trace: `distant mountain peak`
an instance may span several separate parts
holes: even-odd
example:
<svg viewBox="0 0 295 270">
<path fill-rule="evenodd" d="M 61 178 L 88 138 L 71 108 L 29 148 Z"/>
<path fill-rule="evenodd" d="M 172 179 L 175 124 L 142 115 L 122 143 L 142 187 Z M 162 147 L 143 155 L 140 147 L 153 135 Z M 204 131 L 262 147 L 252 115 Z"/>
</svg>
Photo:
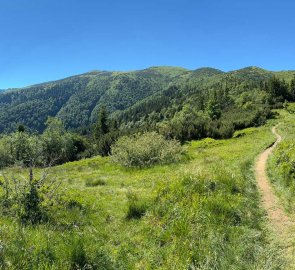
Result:
<svg viewBox="0 0 295 270">
<path fill-rule="evenodd" d="M 255 66 L 250 66 L 243 68 L 236 71 L 247 71 L 262 72 L 268 73 L 271 71 L 268 71 L 262 68 Z"/>
<path fill-rule="evenodd" d="M 197 75 L 204 76 L 212 76 L 217 75 L 225 73 L 224 72 L 218 69 L 213 68 L 209 67 L 204 67 L 200 68 L 193 70 L 194 75 L 199 74 Z"/>
</svg>

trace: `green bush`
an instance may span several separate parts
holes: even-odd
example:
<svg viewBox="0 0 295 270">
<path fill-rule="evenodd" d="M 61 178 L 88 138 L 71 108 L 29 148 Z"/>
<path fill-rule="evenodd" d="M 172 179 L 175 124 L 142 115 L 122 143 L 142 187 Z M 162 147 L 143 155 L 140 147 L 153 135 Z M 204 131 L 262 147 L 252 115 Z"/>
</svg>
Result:
<svg viewBox="0 0 295 270">
<path fill-rule="evenodd" d="M 37 188 L 35 185 L 31 185 L 28 192 L 25 194 L 23 200 L 22 198 L 22 203 L 23 207 L 22 208 L 21 219 L 24 224 L 28 223 L 35 224 L 39 223 L 44 219 L 46 219 L 46 214 L 43 210 L 42 212 L 41 201 L 40 196 Z"/>
<path fill-rule="evenodd" d="M 126 167 L 147 167 L 152 166 L 156 164 L 164 164 L 176 162 L 180 160 L 183 152 L 183 149 L 178 141 L 174 140 L 167 140 L 161 135 L 155 132 L 147 132 L 147 133 L 132 135 L 134 136 L 124 136 L 118 139 L 118 141 L 113 145 L 112 150 L 112 160 L 117 163 Z"/>
<path fill-rule="evenodd" d="M 13 157 L 11 153 L 11 148 L 9 142 L 9 138 L 10 137 L 6 136 L 0 139 L 0 168 L 3 168 L 13 164 Z"/>
</svg>

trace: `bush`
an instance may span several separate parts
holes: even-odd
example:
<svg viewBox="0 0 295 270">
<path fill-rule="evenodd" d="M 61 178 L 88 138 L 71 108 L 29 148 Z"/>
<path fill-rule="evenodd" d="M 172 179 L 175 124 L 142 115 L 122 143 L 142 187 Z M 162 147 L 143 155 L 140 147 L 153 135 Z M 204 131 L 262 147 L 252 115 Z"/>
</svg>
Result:
<svg viewBox="0 0 295 270">
<path fill-rule="evenodd" d="M 41 201 L 39 193 L 36 186 L 35 185 L 31 185 L 29 192 L 27 192 L 22 200 L 23 210 L 22 208 L 21 218 L 22 222 L 26 224 L 26 223 L 37 224 L 41 222 L 42 220 L 46 219 L 46 214 L 43 210 L 41 206 Z"/>
<path fill-rule="evenodd" d="M 11 150 L 9 142 L 9 137 L 5 136 L 5 137 L 0 139 L 0 168 L 3 168 L 13 164 L 13 157 L 11 153 Z"/>
<path fill-rule="evenodd" d="M 183 149 L 178 141 L 174 140 L 167 140 L 161 135 L 155 132 L 149 132 L 142 134 L 138 134 L 131 136 L 123 136 L 113 145 L 112 150 L 112 159 L 114 162 L 126 167 L 147 167 L 152 166 L 156 164 L 164 164 L 176 162 L 180 160 L 183 152 Z"/>
<path fill-rule="evenodd" d="M 48 222 L 49 218 L 49 210 L 53 205 L 57 203 L 57 199 L 60 195 L 60 187 L 61 183 L 55 178 L 48 177 L 49 172 L 48 169 L 43 170 L 40 174 L 36 175 L 39 177 L 34 178 L 34 171 L 31 167 L 28 179 L 21 174 L 13 172 L 10 174 L 6 173 L 2 173 L 2 177 L 0 184 L 1 188 L 0 207 L 2 214 L 6 214 L 15 217 L 25 225 L 34 225 L 45 222 Z"/>
</svg>

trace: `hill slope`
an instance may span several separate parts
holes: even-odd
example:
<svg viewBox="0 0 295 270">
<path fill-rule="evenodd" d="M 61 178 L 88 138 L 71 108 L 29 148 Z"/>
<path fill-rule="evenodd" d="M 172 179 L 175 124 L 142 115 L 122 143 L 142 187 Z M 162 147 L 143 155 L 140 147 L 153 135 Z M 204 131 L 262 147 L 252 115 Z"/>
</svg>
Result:
<svg viewBox="0 0 295 270">
<path fill-rule="evenodd" d="M 24 124 L 34 130 L 43 131 L 47 116 L 57 116 L 62 119 L 66 127 L 75 129 L 91 125 L 96 119 L 100 107 L 103 103 L 110 112 L 122 112 L 150 99 L 155 103 L 170 91 L 176 97 L 185 96 L 181 101 L 185 105 L 188 95 L 192 96 L 196 92 L 204 91 L 212 88 L 219 89 L 221 84 L 231 85 L 232 95 L 237 95 L 249 89 L 249 85 L 255 85 L 264 80 L 270 78 L 275 74 L 289 80 L 295 72 L 290 71 L 276 73 L 252 67 L 226 73 L 212 68 L 203 68 L 191 71 L 183 68 L 175 67 L 152 67 L 144 70 L 125 72 L 94 71 L 57 81 L 37 85 L 21 89 L 8 90 L 0 93 L 0 132 L 14 130 L 18 124 Z M 167 105 L 171 106 L 172 100 L 169 96 Z"/>
<path fill-rule="evenodd" d="M 272 248 L 269 244 L 268 234 L 265 228 L 263 213 L 259 207 L 259 197 L 254 184 L 254 176 L 251 168 L 257 155 L 275 140 L 270 131 L 270 125 L 241 131 L 242 136 L 226 140 L 205 139 L 188 143 L 188 155 L 191 159 L 185 159 L 181 163 L 142 169 L 127 170 L 113 163 L 107 158 L 96 157 L 75 162 L 52 168 L 51 175 L 61 181 L 62 196 L 50 210 L 50 223 L 42 225 L 21 227 L 8 216 L 2 215 L 3 231 L 2 243 L 5 244 L 4 263 L 8 262 L 17 269 L 39 269 L 41 264 L 51 269 L 71 269 L 77 255 L 82 254 L 88 265 L 102 266 L 107 269 L 280 269 L 278 247 Z M 18 176 L 18 172 L 26 176 L 28 171 L 10 168 L 6 174 Z M 127 217 L 130 210 L 134 209 L 134 217 Z M 136 210 L 143 211 L 141 215 L 136 216 Z M 77 240 L 84 244 L 77 247 Z M 24 229 L 20 238 L 20 228 Z M 84 258 L 80 263 L 85 264 Z"/>
</svg>

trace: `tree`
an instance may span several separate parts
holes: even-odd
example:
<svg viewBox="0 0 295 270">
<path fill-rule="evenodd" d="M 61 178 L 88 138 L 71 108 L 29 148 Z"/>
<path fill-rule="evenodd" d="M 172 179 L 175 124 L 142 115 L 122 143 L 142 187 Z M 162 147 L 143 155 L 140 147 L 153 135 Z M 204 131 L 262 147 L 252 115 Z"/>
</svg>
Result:
<svg viewBox="0 0 295 270">
<path fill-rule="evenodd" d="M 25 132 L 25 126 L 21 124 L 20 124 L 17 129 L 18 132 Z"/>
<path fill-rule="evenodd" d="M 290 92 L 289 90 L 290 94 L 290 97 L 292 101 L 295 101 L 295 74 L 291 82 L 290 87 Z"/>
<path fill-rule="evenodd" d="M 109 124 L 108 113 L 104 105 L 100 109 L 97 122 L 95 127 L 94 134 L 96 139 L 100 139 L 98 138 L 108 133 L 109 131 Z"/>
<path fill-rule="evenodd" d="M 74 148 L 72 139 L 69 133 L 67 133 L 60 119 L 49 117 L 46 123 L 47 127 L 45 131 L 41 137 L 42 142 L 43 154 L 46 164 L 49 164 L 53 159 L 57 165 L 58 164 L 63 163 L 69 161 L 72 154 Z"/>
<path fill-rule="evenodd" d="M 221 111 L 220 104 L 219 99 L 218 101 L 216 90 L 215 92 L 214 90 L 209 99 L 207 106 L 207 112 L 210 118 L 213 120 L 219 119 L 221 115 Z"/>
<path fill-rule="evenodd" d="M 20 137 L 21 139 L 25 138 L 23 147 L 25 152 L 21 151 L 22 154 L 13 154 L 14 163 L 20 161 L 27 167 L 29 167 L 28 172 L 28 177 L 24 177 L 23 175 L 13 171 L 9 174 L 5 172 L 1 174 L 4 180 L 1 184 L 4 191 L 1 198 L 2 206 L 6 209 L 10 209 L 13 214 L 19 219 L 21 223 L 30 224 L 36 224 L 47 220 L 46 208 L 43 207 L 43 202 L 48 201 L 52 204 L 52 198 L 57 194 L 60 182 L 56 181 L 56 178 L 49 179 L 49 168 L 54 164 L 54 160 L 49 161 L 49 164 L 44 164 L 42 157 L 43 152 L 42 143 L 37 136 L 30 136 L 22 132 L 17 132 L 15 135 L 17 139 L 21 135 L 26 137 Z M 43 166 L 46 165 L 48 167 L 35 177 L 34 172 L 34 168 L 37 166 Z M 20 146 L 12 144 L 12 151 L 15 151 L 14 148 Z M 17 149 L 16 153 L 19 153 L 19 149 Z"/>
<path fill-rule="evenodd" d="M 12 157 L 15 163 L 17 163 L 20 165 L 29 166 L 32 161 L 33 158 L 35 163 L 37 160 L 41 155 L 42 153 L 42 146 L 40 145 L 40 141 L 37 135 L 31 135 L 26 132 L 19 132 L 19 131 L 12 134 L 8 137 L 8 142 L 10 150 L 10 154 Z"/>
<path fill-rule="evenodd" d="M 275 77 L 274 77 L 269 81 L 268 85 L 267 90 L 271 95 L 273 99 L 283 102 L 284 100 L 289 98 L 288 87 L 287 83 L 283 80 L 281 80 Z"/>
</svg>

